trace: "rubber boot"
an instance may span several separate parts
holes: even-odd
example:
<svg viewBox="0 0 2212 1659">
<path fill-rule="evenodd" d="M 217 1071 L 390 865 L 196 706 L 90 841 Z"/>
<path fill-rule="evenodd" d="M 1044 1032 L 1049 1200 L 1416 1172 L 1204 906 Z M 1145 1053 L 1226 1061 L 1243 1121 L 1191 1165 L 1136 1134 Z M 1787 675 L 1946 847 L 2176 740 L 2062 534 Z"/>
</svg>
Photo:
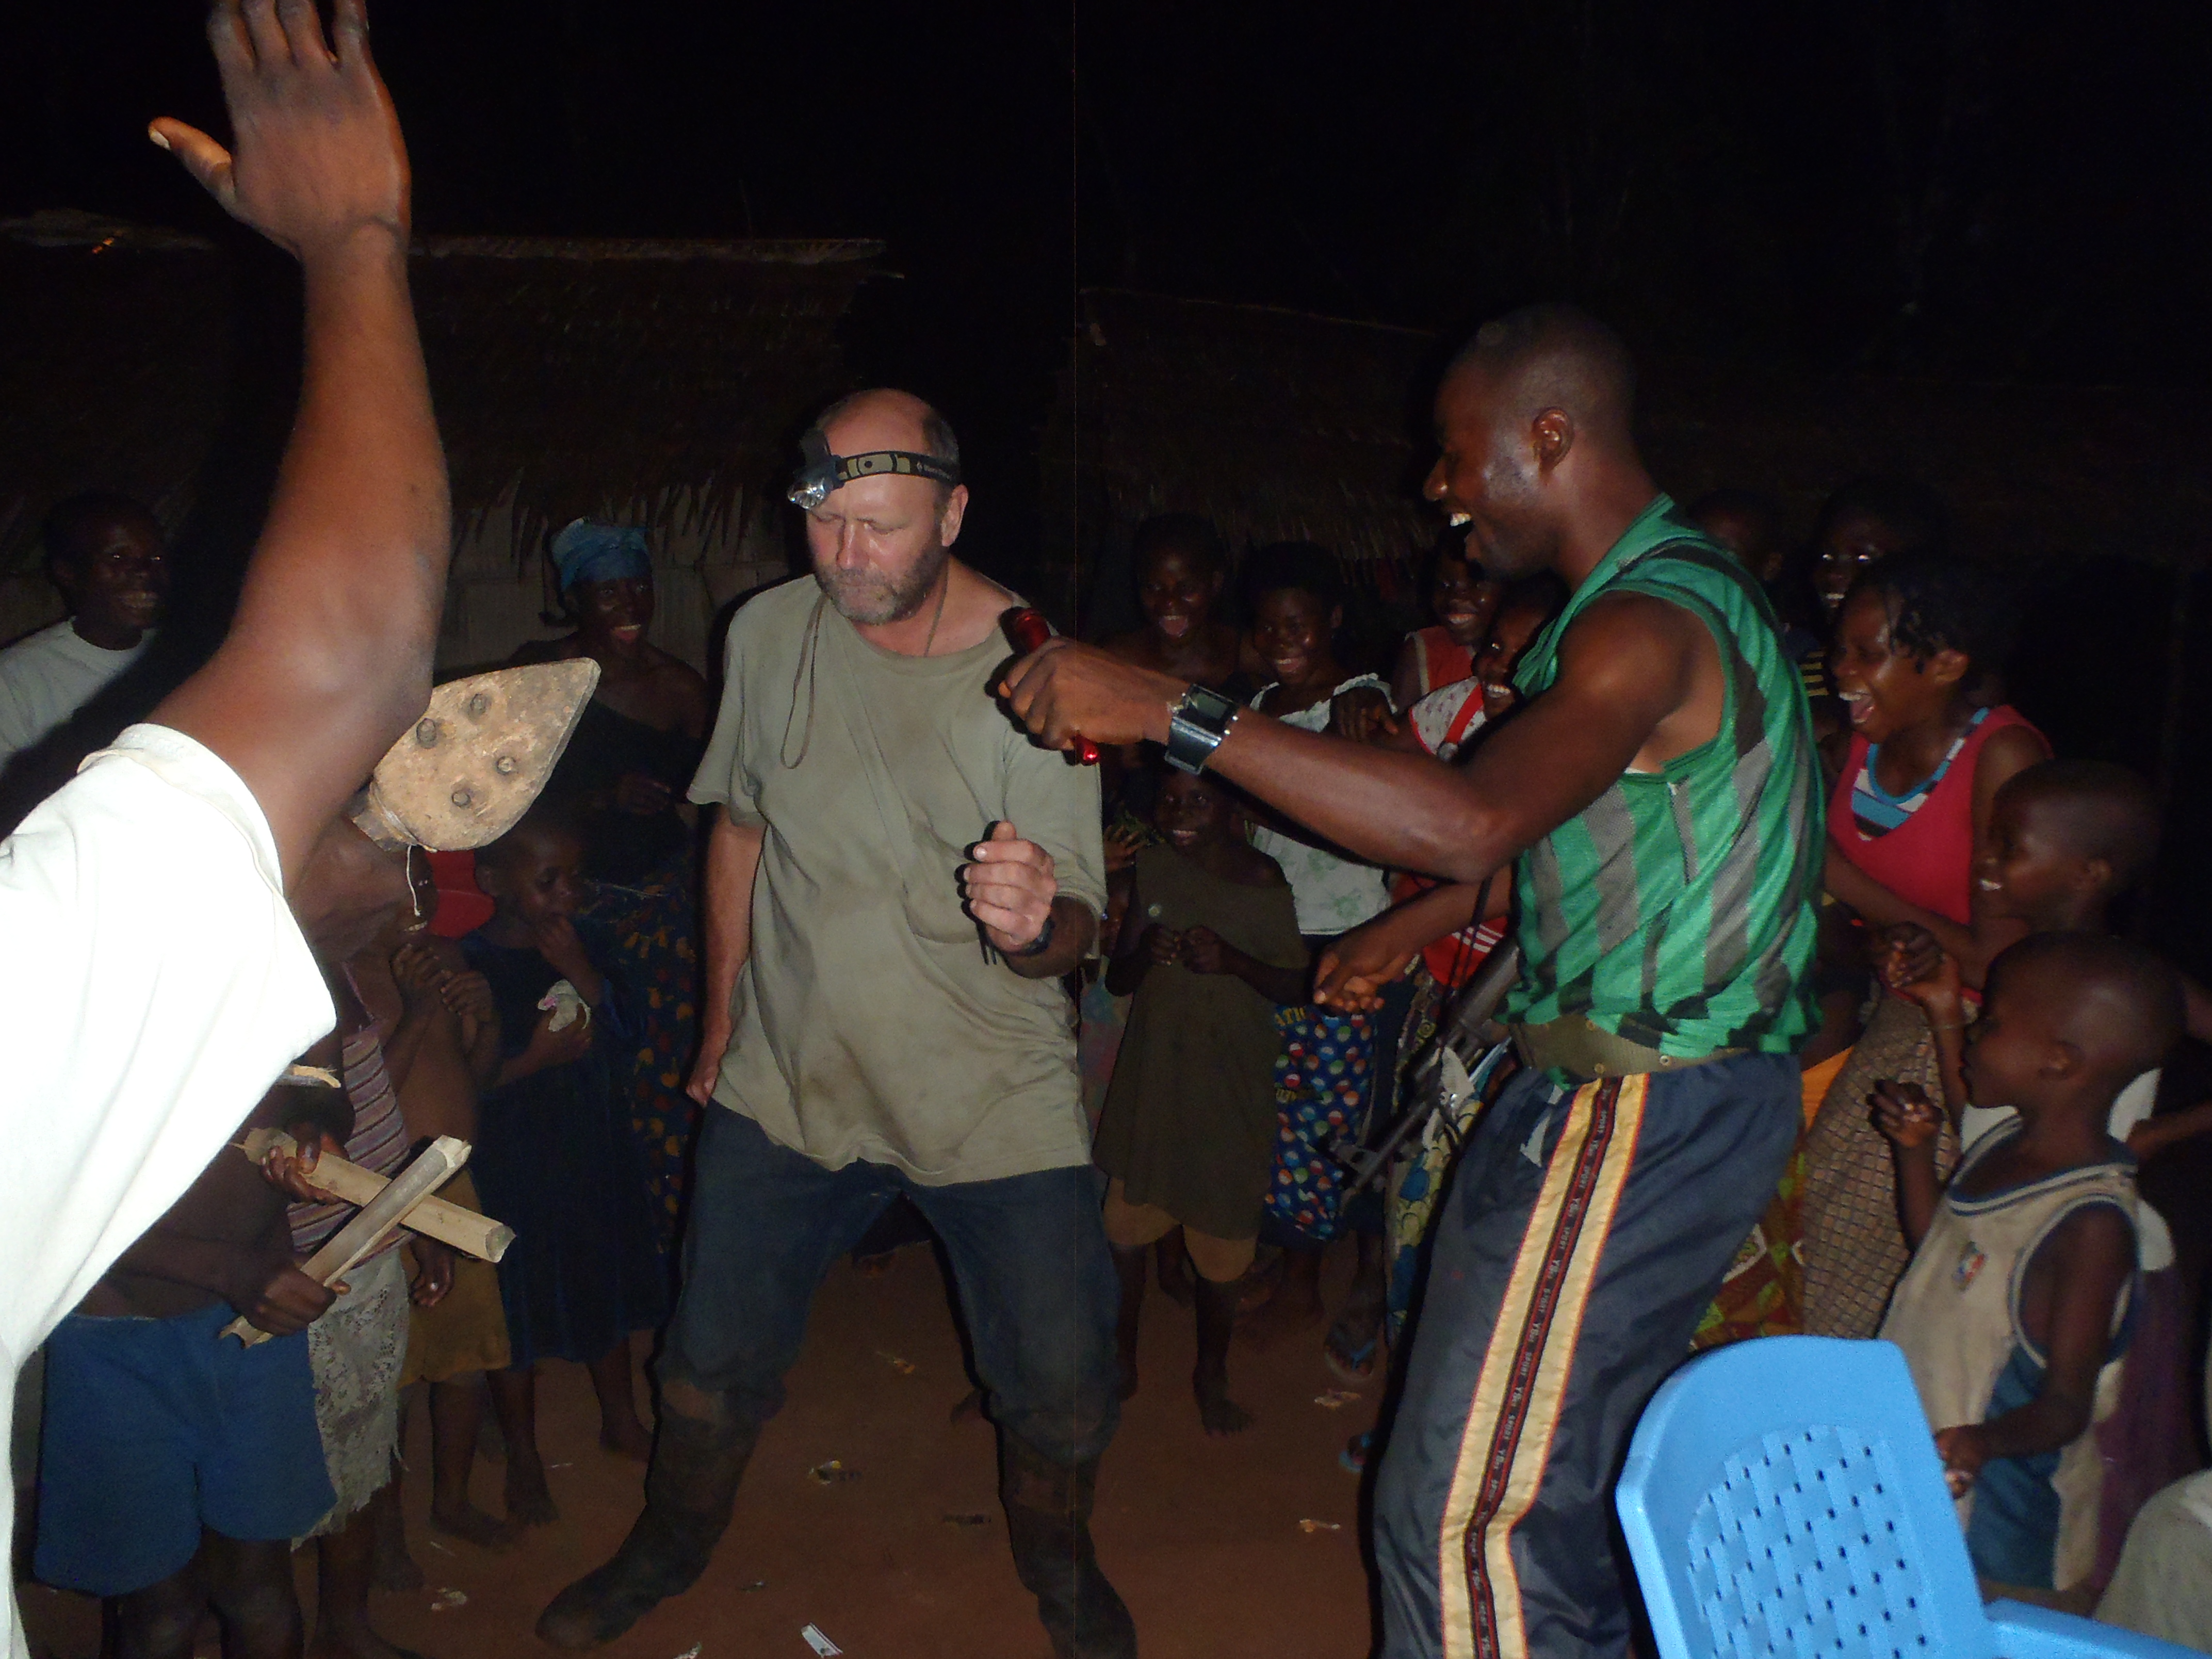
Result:
<svg viewBox="0 0 2212 1659">
<path fill-rule="evenodd" d="M 538 1622 L 538 1635 L 556 1648 L 579 1650 L 599 1646 L 621 1634 L 660 1601 L 689 1589 L 702 1575 L 731 1517 L 737 1488 L 759 1437 L 759 1424 L 738 1419 L 725 1405 L 714 1420 L 678 1415 L 664 1399 L 645 1486 L 647 1506 L 612 1559 L 556 1595 Z"/>
<path fill-rule="evenodd" d="M 1024 1587 L 1037 1597 L 1040 1617 L 1059 1659 L 1134 1659 L 1137 1650 L 1134 1621 L 1097 1565 L 1090 1526 L 1098 1460 L 1072 1467 L 1051 1462 L 1011 1436 L 1002 1436 L 1003 1460 L 1001 1486 L 1018 1575 Z"/>
</svg>

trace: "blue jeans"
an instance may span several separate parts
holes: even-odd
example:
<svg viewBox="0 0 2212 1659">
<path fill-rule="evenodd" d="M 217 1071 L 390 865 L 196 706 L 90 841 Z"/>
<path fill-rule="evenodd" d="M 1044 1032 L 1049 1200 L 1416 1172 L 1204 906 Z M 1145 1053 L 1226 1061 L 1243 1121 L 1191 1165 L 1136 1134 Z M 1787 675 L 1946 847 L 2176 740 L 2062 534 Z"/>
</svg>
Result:
<svg viewBox="0 0 2212 1659">
<path fill-rule="evenodd" d="M 1102 1225 L 1097 1176 L 1085 1164 L 968 1184 L 923 1186 L 889 1166 L 857 1162 L 834 1171 L 772 1140 L 750 1120 L 720 1106 L 709 1109 L 697 1146 L 678 1299 L 659 1368 L 660 1379 L 728 1396 L 739 1417 L 762 1423 L 784 1403 L 784 1376 L 798 1356 L 813 1293 L 831 1264 L 856 1243 L 896 1194 L 905 1193 L 929 1221 L 947 1249 L 994 1420 L 1051 1462 L 1073 1466 L 1096 1460 L 1111 1439 L 1119 1414 L 1113 1338 L 1119 1285 Z"/>
</svg>

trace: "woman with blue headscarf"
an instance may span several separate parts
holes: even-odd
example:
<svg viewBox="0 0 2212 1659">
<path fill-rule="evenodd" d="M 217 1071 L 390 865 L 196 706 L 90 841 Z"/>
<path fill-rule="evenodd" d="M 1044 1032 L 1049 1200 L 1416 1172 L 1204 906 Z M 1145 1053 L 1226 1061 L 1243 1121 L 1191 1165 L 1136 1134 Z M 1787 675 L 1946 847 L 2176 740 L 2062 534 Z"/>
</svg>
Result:
<svg viewBox="0 0 2212 1659">
<path fill-rule="evenodd" d="M 517 664 L 588 656 L 601 667 L 598 687 L 545 793 L 572 804 L 587 830 L 586 872 L 600 886 L 589 915 L 613 932 L 626 973 L 645 1005 L 632 1086 L 630 1120 L 645 1158 L 663 1254 L 672 1255 L 682 1211 L 685 1168 L 699 1110 L 683 1089 L 696 1034 L 698 963 L 694 941 L 693 811 L 684 799 L 711 719 L 706 682 L 698 672 L 648 641 L 655 588 L 644 530 L 579 519 L 552 538 L 550 552 L 564 611 L 576 626 L 564 639 L 525 644 L 511 659 Z"/>
</svg>

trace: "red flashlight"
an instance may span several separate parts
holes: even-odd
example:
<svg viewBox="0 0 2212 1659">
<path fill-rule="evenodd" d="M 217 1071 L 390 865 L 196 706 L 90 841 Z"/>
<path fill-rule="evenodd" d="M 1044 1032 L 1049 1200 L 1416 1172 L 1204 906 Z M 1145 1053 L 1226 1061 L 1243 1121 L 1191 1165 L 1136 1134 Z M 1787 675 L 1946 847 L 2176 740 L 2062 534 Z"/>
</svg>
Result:
<svg viewBox="0 0 2212 1659">
<path fill-rule="evenodd" d="M 1052 626 L 1042 612 L 1033 608 L 1024 608 L 1009 611 L 1002 619 L 1004 629 L 1018 651 L 1025 655 L 1039 650 L 1053 635 Z M 1101 755 L 1097 744 L 1078 735 L 1074 740 L 1073 751 L 1079 762 L 1085 765 L 1097 764 Z"/>
</svg>

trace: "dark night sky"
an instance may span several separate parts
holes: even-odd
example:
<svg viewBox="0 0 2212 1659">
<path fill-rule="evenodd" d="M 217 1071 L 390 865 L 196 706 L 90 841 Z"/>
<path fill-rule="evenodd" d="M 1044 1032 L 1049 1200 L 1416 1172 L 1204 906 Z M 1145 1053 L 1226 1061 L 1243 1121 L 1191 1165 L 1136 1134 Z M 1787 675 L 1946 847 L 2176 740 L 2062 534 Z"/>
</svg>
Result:
<svg viewBox="0 0 2212 1659">
<path fill-rule="evenodd" d="M 2179 9 L 1997 5 L 1993 0 L 1471 6 L 1408 1 L 1222 6 L 1133 0 L 1060 10 L 1032 4 L 736 6 L 680 0 L 387 0 L 374 9 L 379 53 L 413 146 L 423 229 L 608 234 L 882 235 L 908 278 L 902 373 L 963 383 L 957 398 L 1041 399 L 1080 280 L 1291 305 L 1431 327 L 1543 292 L 1577 296 L 1615 315 L 1639 343 L 1845 365 L 2036 379 L 2201 382 L 2212 356 L 2197 319 L 2212 233 L 2204 181 L 2212 173 L 2211 54 Z M 213 119 L 216 94 L 194 5 L 179 0 L 77 0 L 9 8 L 0 51 L 14 95 L 0 100 L 1 211 L 65 204 L 178 223 L 204 212 L 139 134 L 155 112 Z"/>
</svg>

